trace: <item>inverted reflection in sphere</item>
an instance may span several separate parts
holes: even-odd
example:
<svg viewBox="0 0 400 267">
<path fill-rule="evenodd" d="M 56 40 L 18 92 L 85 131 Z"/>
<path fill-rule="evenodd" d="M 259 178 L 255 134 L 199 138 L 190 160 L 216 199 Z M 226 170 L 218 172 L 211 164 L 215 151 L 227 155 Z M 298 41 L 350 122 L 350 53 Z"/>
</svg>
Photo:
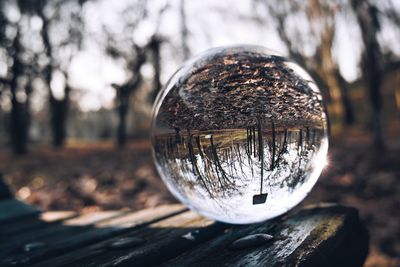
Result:
<svg viewBox="0 0 400 267">
<path fill-rule="evenodd" d="M 254 46 L 239 46 L 212 49 L 191 60 L 178 70 L 159 94 L 154 106 L 152 132 L 152 144 L 157 168 L 162 178 L 172 193 L 181 201 L 193 209 L 204 215 L 220 221 L 231 223 L 250 223 L 262 221 L 282 214 L 300 202 L 312 188 L 321 173 L 328 149 L 327 126 L 327 118 L 323 105 L 320 91 L 307 73 L 295 63 L 262 47 Z"/>
</svg>

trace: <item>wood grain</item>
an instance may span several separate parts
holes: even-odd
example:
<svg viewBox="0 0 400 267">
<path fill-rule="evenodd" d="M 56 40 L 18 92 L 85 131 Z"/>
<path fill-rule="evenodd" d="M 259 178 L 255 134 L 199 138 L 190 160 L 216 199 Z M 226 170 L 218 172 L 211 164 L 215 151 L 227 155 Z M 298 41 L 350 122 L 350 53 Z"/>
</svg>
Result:
<svg viewBox="0 0 400 267">
<path fill-rule="evenodd" d="M 167 208 L 163 206 L 154 209 L 144 210 L 134 213 L 123 211 L 117 211 L 97 212 L 93 214 L 87 214 L 74 218 L 65 221 L 61 224 L 48 227 L 40 231 L 31 233 L 28 237 L 20 235 L 11 245 L 7 245 L 3 248 L 0 247 L 0 251 L 8 256 L 0 258 L 0 266 L 22 266 L 44 260 L 81 248 L 125 232 L 135 227 L 161 219 L 186 209 L 179 205 L 172 205 Z M 25 249 L 28 244 L 42 244 L 29 252 Z"/>
<path fill-rule="evenodd" d="M 124 211 L 110 211 L 81 215 L 66 212 L 46 213 L 25 217 L 17 216 L 15 220 L 14 234 L 6 235 L 2 227 L 2 240 L 8 240 L 0 243 L 0 266 L 121 266 L 295 266 L 362 266 L 368 251 L 368 234 L 360 221 L 356 209 L 335 205 L 326 204 L 304 208 L 295 214 L 290 214 L 264 223 L 239 226 L 217 223 L 188 210 L 181 205 L 168 205 L 136 212 Z M 2 224 L 11 228 L 10 222 Z M 272 239 L 265 234 L 273 235 Z"/>
<path fill-rule="evenodd" d="M 48 212 L 45 212 L 37 215 L 22 219 L 13 220 L 3 224 L 0 230 L 0 237 L 6 237 L 10 238 L 21 233 L 25 234 L 32 231 L 36 231 L 42 228 L 48 227 L 50 225 L 54 224 L 59 223 L 64 220 L 72 218 L 78 215 L 77 213 L 70 211 L 52 211 Z"/>
<path fill-rule="evenodd" d="M 368 234 L 360 222 L 355 209 L 334 205 L 332 206 L 314 207 L 305 209 L 294 215 L 270 221 L 265 223 L 247 226 L 235 227 L 212 241 L 204 244 L 193 251 L 189 251 L 161 266 L 362 266 L 368 251 Z M 267 233 L 274 236 L 274 240 L 262 246 L 245 249 L 239 251 L 230 249 L 230 244 L 239 238 L 256 233 Z"/>
</svg>

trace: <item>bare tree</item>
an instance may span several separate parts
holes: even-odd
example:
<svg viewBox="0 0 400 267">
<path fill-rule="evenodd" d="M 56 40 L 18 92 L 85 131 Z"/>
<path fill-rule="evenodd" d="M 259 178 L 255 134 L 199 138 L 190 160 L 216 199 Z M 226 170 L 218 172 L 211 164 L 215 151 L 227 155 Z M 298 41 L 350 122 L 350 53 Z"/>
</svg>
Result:
<svg viewBox="0 0 400 267">
<path fill-rule="evenodd" d="M 27 108 L 27 104 L 28 98 L 24 102 L 18 99 L 18 78 L 23 74 L 24 70 L 24 66 L 20 58 L 23 51 L 23 48 L 20 41 L 20 34 L 19 25 L 18 27 L 16 35 L 12 46 L 13 64 L 11 69 L 12 77 L 9 83 L 10 88 L 11 92 L 11 102 L 12 106 L 11 113 L 11 143 L 13 147 L 14 152 L 18 154 L 23 154 L 27 152 L 28 132 L 28 118 L 27 114 L 29 111 Z"/>
<path fill-rule="evenodd" d="M 59 49 L 63 46 L 68 45 L 72 48 L 74 46 L 79 48 L 82 41 L 82 30 L 83 24 L 81 20 L 81 15 L 79 10 L 76 14 L 71 14 L 70 19 L 75 21 L 68 22 L 69 34 L 64 42 L 58 43 L 52 42 L 50 35 L 52 24 L 59 21 L 63 2 L 55 2 L 53 8 L 53 15 L 50 17 L 45 14 L 45 10 L 49 5 L 50 3 L 46 1 L 38 1 L 36 8 L 37 15 L 41 18 L 43 25 L 40 33 L 44 47 L 44 53 L 48 61 L 42 72 L 43 78 L 48 89 L 50 114 L 50 121 L 53 138 L 53 146 L 58 148 L 63 146 L 66 136 L 66 125 L 68 113 L 71 88 L 68 82 L 69 75 L 64 65 L 64 70 L 62 64 L 59 60 L 57 61 L 54 51 L 54 49 Z M 65 79 L 64 96 L 60 99 L 55 96 L 50 84 L 54 80 L 53 73 L 57 70 L 62 72 Z M 79 6 L 80 11 L 85 1 L 80 1 L 75 3 Z M 71 55 L 70 58 L 63 61 L 71 61 Z M 69 62 L 63 62 L 67 67 Z"/>
<path fill-rule="evenodd" d="M 118 113 L 119 121 L 117 132 L 117 142 L 118 146 L 122 147 L 126 144 L 127 126 L 127 115 L 131 107 L 131 95 L 141 86 L 143 79 L 141 72 L 142 66 L 148 61 L 154 69 L 152 90 L 150 94 L 152 102 L 162 87 L 161 80 L 161 48 L 162 44 L 165 40 L 159 33 L 159 29 L 163 13 L 170 7 L 167 3 L 158 10 L 156 17 L 152 17 L 155 23 L 155 27 L 146 43 L 139 45 L 133 34 L 129 38 L 124 38 L 113 33 L 108 28 L 104 28 L 107 37 L 106 44 L 106 53 L 111 57 L 115 59 L 119 59 L 125 63 L 125 68 L 128 73 L 128 78 L 123 84 L 111 84 L 117 90 L 116 99 L 116 108 Z M 127 15 L 124 32 L 134 33 L 140 27 L 142 22 L 148 18 L 148 9 L 146 1 L 138 1 L 127 7 L 122 16 Z"/>
<path fill-rule="evenodd" d="M 154 72 L 153 79 L 153 83 L 151 97 L 151 101 L 154 102 L 156 98 L 158 93 L 162 89 L 161 76 L 161 50 L 162 44 L 166 41 L 159 32 L 160 25 L 162 21 L 163 15 L 169 7 L 169 5 L 167 2 L 158 12 L 156 19 L 156 27 L 154 32 L 147 44 L 147 49 L 150 53 L 151 63 L 153 67 Z"/>
<path fill-rule="evenodd" d="M 153 91 L 151 95 L 151 99 L 153 103 L 155 99 L 162 86 L 161 81 L 161 56 L 160 51 L 163 40 L 159 35 L 155 34 L 154 34 L 147 45 L 147 47 L 151 54 L 151 62 L 153 66 L 154 71 L 153 82 Z"/>
<path fill-rule="evenodd" d="M 127 116 L 130 106 L 130 98 L 133 92 L 135 92 L 140 86 L 142 82 L 143 78 L 141 74 L 140 70 L 146 60 L 145 48 L 135 45 L 134 49 L 136 56 L 132 58 L 129 62 L 129 68 L 131 71 L 131 75 L 130 79 L 121 85 L 113 84 L 111 85 L 116 89 L 117 95 L 116 99 L 117 105 L 117 110 L 119 117 L 119 121 L 117 133 L 117 143 L 119 147 L 123 147 L 126 142 L 126 134 Z"/>
<path fill-rule="evenodd" d="M 334 60 L 332 52 L 334 38 L 336 30 L 335 22 L 335 18 L 337 11 L 337 5 L 325 2 L 322 0 L 312 0 L 310 6 L 306 11 L 311 19 L 311 23 L 314 24 L 320 23 L 322 26 L 322 30 L 318 31 L 314 31 L 316 35 L 320 35 L 320 43 L 317 49 L 317 65 L 321 67 L 315 69 L 321 78 L 322 77 L 326 82 L 329 88 L 330 95 L 333 103 L 333 108 L 335 111 L 346 124 L 352 124 L 354 121 L 354 114 L 347 90 L 347 85 L 339 70 L 338 65 Z"/>
<path fill-rule="evenodd" d="M 23 60 L 23 56 L 26 51 L 22 43 L 22 36 L 20 22 L 12 22 L 3 14 L 6 3 L 1 1 L 0 6 L 1 10 L 0 14 L 1 26 L 0 41 L 2 46 L 7 54 L 6 60 L 12 60 L 12 66 L 8 68 L 8 74 L 0 79 L 2 91 L 9 90 L 11 97 L 10 132 L 10 141 L 13 151 L 17 154 L 23 154 L 27 152 L 29 115 L 29 96 L 31 91 L 31 87 L 23 85 L 19 82 L 20 78 L 25 77 L 27 66 Z M 15 33 L 13 36 L 6 35 L 6 31 L 7 27 L 14 29 Z M 23 3 L 18 2 L 17 7 L 22 10 Z"/>
<path fill-rule="evenodd" d="M 188 37 L 189 33 L 187 23 L 185 5 L 185 0 L 181 0 L 180 3 L 179 9 L 180 13 L 180 18 L 181 38 L 181 44 L 183 52 L 183 59 L 186 60 L 188 59 L 190 55 L 190 51 L 188 41 Z"/>
<path fill-rule="evenodd" d="M 55 1 L 36 0 L 28 1 L 0 1 L 1 13 L 0 42 L 7 52 L 6 60 L 13 63 L 8 68 L 8 74 L 0 79 L 2 91 L 7 89 L 10 93 L 11 111 L 10 129 L 11 143 L 16 153 L 24 153 L 27 149 L 29 123 L 30 119 L 30 96 L 34 89 L 33 81 L 38 78 L 46 85 L 49 97 L 50 122 L 53 135 L 53 144 L 57 147 L 62 145 L 66 135 L 65 127 L 69 101 L 69 93 L 71 89 L 68 83 L 68 76 L 67 69 L 72 56 L 77 50 L 81 41 L 81 35 L 82 23 L 80 10 L 85 0 Z M 56 98 L 50 85 L 54 78 L 52 74 L 56 71 L 63 73 L 66 80 L 63 99 Z M 18 9 L 22 19 L 12 22 L 8 20 L 8 16 L 3 14 L 6 6 Z M 24 24 L 24 18 L 30 19 L 34 17 L 39 18 L 41 22 L 41 29 L 35 29 L 29 25 Z M 66 59 L 59 56 L 59 51 L 65 47 L 70 48 L 70 58 Z M 64 35 L 54 31 L 56 27 L 65 27 L 67 31 Z M 33 38 L 37 45 L 31 45 L 31 40 L 27 38 Z M 16 33 L 11 35 L 6 32 L 11 29 Z M 38 41 L 44 48 L 40 50 Z M 57 34 L 57 38 L 54 38 L 53 34 Z M 53 39 L 58 39 L 56 43 Z"/>
<path fill-rule="evenodd" d="M 383 77 L 382 56 L 377 36 L 380 30 L 380 23 L 378 17 L 378 11 L 377 7 L 367 1 L 352 0 L 351 2 L 361 30 L 362 38 L 364 45 L 364 50 L 362 60 L 362 64 L 363 78 L 366 86 L 371 107 L 371 114 L 373 129 L 375 147 L 380 148 L 383 146 L 382 128 L 381 121 L 382 100 L 381 91 Z"/>
<path fill-rule="evenodd" d="M 347 90 L 347 84 L 339 71 L 337 63 L 334 61 L 332 53 L 333 41 L 335 33 L 335 17 L 337 8 L 336 5 L 322 0 L 313 0 L 305 4 L 300 4 L 296 2 L 283 1 L 278 4 L 269 2 L 260 2 L 267 7 L 268 11 L 276 21 L 278 33 L 281 39 L 285 44 L 289 52 L 289 56 L 303 66 L 317 82 L 331 103 L 331 113 L 346 124 L 350 124 L 354 122 L 354 114 Z M 301 13 L 305 14 L 306 22 L 310 27 L 310 32 L 304 32 L 300 29 L 292 29 L 289 31 L 286 25 L 288 19 L 297 13 Z M 314 54 L 310 56 L 305 55 L 301 48 L 305 46 L 298 37 L 306 34 L 309 36 L 308 43 L 314 43 L 316 47 Z M 263 24 L 265 20 L 258 20 Z"/>
</svg>

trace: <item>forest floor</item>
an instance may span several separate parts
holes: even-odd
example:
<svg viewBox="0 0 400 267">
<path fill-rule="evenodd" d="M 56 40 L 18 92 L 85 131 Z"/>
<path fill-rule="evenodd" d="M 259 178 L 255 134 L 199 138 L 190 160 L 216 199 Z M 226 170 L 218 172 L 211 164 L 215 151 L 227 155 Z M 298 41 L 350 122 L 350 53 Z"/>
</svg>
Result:
<svg viewBox="0 0 400 267">
<path fill-rule="evenodd" d="M 46 210 L 78 210 L 82 212 L 89 212 L 102 209 L 117 209 L 128 206 L 134 210 L 175 202 L 158 176 L 152 163 L 149 140 L 143 139 L 132 142 L 127 148 L 119 150 L 114 148 L 112 143 L 81 144 L 77 143 L 68 145 L 64 150 L 54 150 L 47 148 L 35 148 L 26 156 L 16 157 L 7 152 L 0 153 L 0 172 L 4 174 L 4 179 L 10 186 L 17 197 L 29 203 L 37 205 Z M 358 208 L 362 218 L 370 232 L 371 240 L 370 253 L 365 266 L 400 266 L 400 193 L 400 143 L 389 142 L 383 151 L 371 150 L 367 136 L 354 135 L 348 136 L 336 136 L 330 144 L 329 164 L 311 193 L 301 205 L 319 202 L 336 202 Z"/>
</svg>

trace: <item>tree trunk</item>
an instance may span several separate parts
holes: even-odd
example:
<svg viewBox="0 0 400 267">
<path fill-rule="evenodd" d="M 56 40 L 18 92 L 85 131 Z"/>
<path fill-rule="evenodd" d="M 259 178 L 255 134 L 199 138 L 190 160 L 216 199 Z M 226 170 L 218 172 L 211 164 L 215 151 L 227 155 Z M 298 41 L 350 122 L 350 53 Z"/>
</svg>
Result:
<svg viewBox="0 0 400 267">
<path fill-rule="evenodd" d="M 11 122 L 11 141 L 14 153 L 19 154 L 25 154 L 27 151 L 27 133 L 26 120 L 24 119 L 25 115 L 23 104 L 18 102 L 14 95 L 12 98 Z"/>
<path fill-rule="evenodd" d="M 116 93 L 117 99 L 117 109 L 119 121 L 117 129 L 117 144 L 120 149 L 125 146 L 127 138 L 126 136 L 127 128 L 127 117 L 130 106 L 130 97 L 133 91 L 136 90 L 140 83 L 141 79 L 139 77 L 132 83 L 129 82 L 121 86 L 115 84 L 111 85 L 115 88 L 117 95 Z"/>
<path fill-rule="evenodd" d="M 130 97 L 132 93 L 138 89 L 142 82 L 142 76 L 140 70 L 146 60 L 145 48 L 140 47 L 135 45 L 134 47 L 136 51 L 136 56 L 129 65 L 131 66 L 132 72 L 132 77 L 125 83 L 121 85 L 112 84 L 116 91 L 117 110 L 119 118 L 119 123 L 117 131 L 117 145 L 122 148 L 126 143 L 127 138 L 126 137 L 127 124 L 126 121 L 128 113 L 130 106 Z M 147 45 L 151 47 L 151 44 Z"/>
<path fill-rule="evenodd" d="M 121 105 L 118 107 L 119 121 L 117 133 L 117 144 L 119 148 L 124 147 L 124 146 L 126 143 L 126 128 L 127 130 L 126 123 L 127 113 L 128 109 L 128 105 Z"/>
<path fill-rule="evenodd" d="M 43 7 L 38 9 L 38 14 L 43 21 L 43 25 L 41 31 L 41 35 L 45 50 L 46 55 L 50 62 L 44 69 L 44 79 L 47 85 L 49 94 L 50 121 L 52 132 L 53 141 L 52 141 L 54 148 L 61 148 L 64 144 L 66 136 L 66 126 L 68 111 L 69 101 L 69 97 L 70 87 L 66 81 L 65 93 L 64 98 L 60 100 L 55 98 L 50 86 L 53 76 L 52 78 L 54 67 L 52 45 L 50 41 L 49 31 L 50 21 L 48 20 L 43 12 Z M 68 80 L 66 73 L 64 73 L 66 80 Z"/>
<path fill-rule="evenodd" d="M 354 117 L 352 106 L 349 99 L 345 80 L 340 73 L 337 65 L 333 58 L 332 51 L 333 43 L 335 32 L 335 24 L 331 22 L 327 17 L 323 24 L 324 25 L 324 29 L 321 34 L 321 42 L 318 51 L 319 65 L 321 73 L 328 85 L 333 107 L 333 115 L 337 116 L 339 121 L 348 125 L 353 123 Z M 314 8 L 317 10 L 310 10 L 319 20 L 329 16 L 328 15 L 335 16 L 335 11 L 327 6 L 319 0 L 312 2 L 315 4 L 310 8 Z"/>
<path fill-rule="evenodd" d="M 18 28 L 12 47 L 14 56 L 13 57 L 14 62 L 12 68 L 12 74 L 13 76 L 9 84 L 11 91 L 11 105 L 12 103 L 10 126 L 10 136 L 11 142 L 14 153 L 19 154 L 24 154 L 27 152 L 28 130 L 28 121 L 27 116 L 26 103 L 28 100 L 24 103 L 19 102 L 17 98 L 17 80 L 23 72 L 23 66 L 20 60 L 20 55 L 22 48 L 20 42 L 20 34 Z"/>
<path fill-rule="evenodd" d="M 338 82 L 340 90 L 341 90 L 341 100 L 344 110 L 344 122 L 348 125 L 354 124 L 355 120 L 354 111 L 353 106 L 349 97 L 348 92 L 347 84 L 346 82 L 340 73 L 338 69 L 336 69 L 335 72 L 336 78 Z"/>
<path fill-rule="evenodd" d="M 152 39 L 149 44 L 149 47 L 151 51 L 152 55 L 152 64 L 154 69 L 153 86 L 152 98 L 152 102 L 154 102 L 157 96 L 160 91 L 162 86 L 160 77 L 161 73 L 161 65 L 160 50 L 161 42 L 162 42 L 161 38 L 157 36 L 153 36 Z"/>
<path fill-rule="evenodd" d="M 189 58 L 190 52 L 188 42 L 188 36 L 189 32 L 187 26 L 186 14 L 185 7 L 185 0 L 181 0 L 180 3 L 180 9 L 181 37 L 181 44 L 183 52 L 183 59 L 186 60 Z"/>
<path fill-rule="evenodd" d="M 56 99 L 52 96 L 50 99 L 51 121 L 53 137 L 53 146 L 56 148 L 61 148 L 64 144 L 66 137 L 66 126 L 68 111 L 69 100 L 67 95 L 65 95 L 64 99 L 60 100 Z"/>
<path fill-rule="evenodd" d="M 363 55 L 362 66 L 364 83 L 365 82 L 371 109 L 371 119 L 374 147 L 380 149 L 384 145 L 382 132 L 381 117 L 382 104 L 381 89 L 383 77 L 383 72 L 381 58 L 381 53 L 379 43 L 377 39 L 377 35 L 380 29 L 380 25 L 378 19 L 377 9 L 375 6 L 363 1 L 357 0 L 352 0 L 352 5 L 357 17 L 358 22 L 360 27 L 365 49 Z"/>
<path fill-rule="evenodd" d="M 306 11 L 310 21 L 310 25 L 319 25 L 323 27 L 323 31 L 316 31 L 315 33 L 320 41 L 317 53 L 311 57 L 304 56 L 298 49 L 295 42 L 288 34 L 285 25 L 286 20 L 291 11 L 287 10 L 276 9 L 275 5 L 267 5 L 270 14 L 276 19 L 278 26 L 277 30 L 281 39 L 286 45 L 289 51 L 290 57 L 305 68 L 320 87 L 322 94 L 326 100 L 330 102 L 330 117 L 334 116 L 340 121 L 350 124 L 354 122 L 354 115 L 352 106 L 349 99 L 345 81 L 339 72 L 337 64 L 333 61 L 332 48 L 335 28 L 333 16 L 336 12 L 320 0 L 310 1 L 310 6 Z"/>
</svg>

